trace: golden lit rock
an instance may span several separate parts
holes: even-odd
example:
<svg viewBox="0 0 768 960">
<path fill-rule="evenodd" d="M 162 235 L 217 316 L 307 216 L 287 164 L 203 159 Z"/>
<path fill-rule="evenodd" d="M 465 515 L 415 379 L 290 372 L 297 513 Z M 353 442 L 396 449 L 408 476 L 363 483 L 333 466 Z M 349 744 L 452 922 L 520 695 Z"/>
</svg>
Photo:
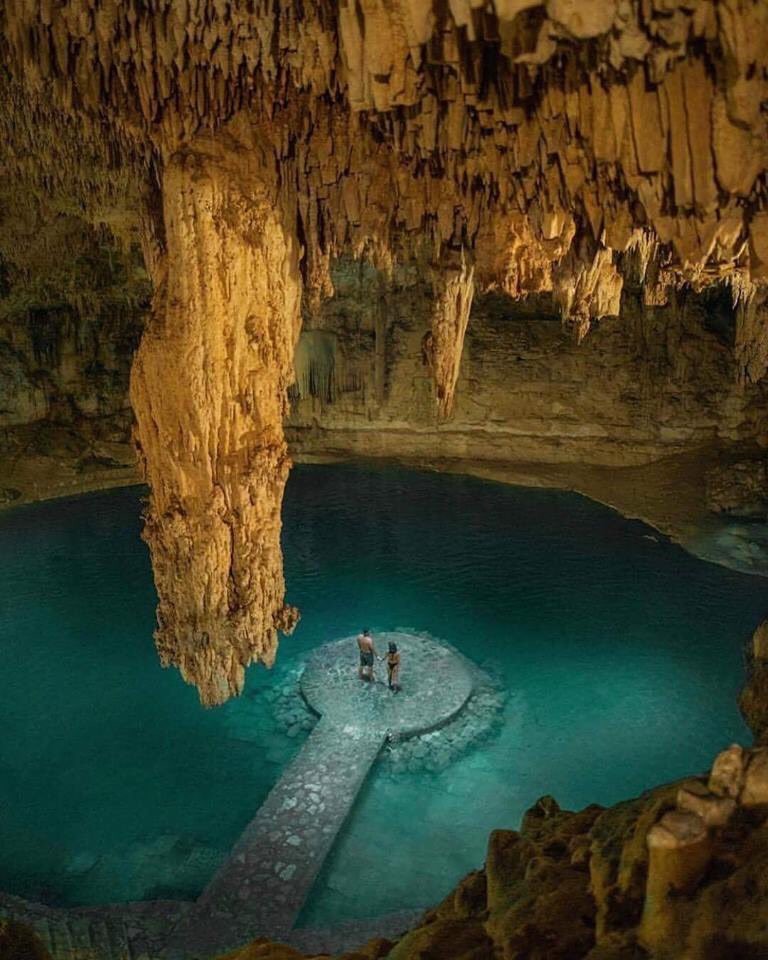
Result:
<svg viewBox="0 0 768 960">
<path fill-rule="evenodd" d="M 297 244 L 285 227 L 268 167 L 258 163 L 256 150 L 241 154 L 223 151 L 218 143 L 202 141 L 170 158 L 164 167 L 162 221 L 164 244 L 154 269 L 155 296 L 152 315 L 134 363 L 131 388 L 140 463 L 151 490 L 144 536 L 150 546 L 159 599 L 156 640 L 162 663 L 178 666 L 184 678 L 197 686 L 204 704 L 219 703 L 242 691 L 245 667 L 256 660 L 273 663 L 279 629 L 291 631 L 297 613 L 285 606 L 280 541 L 282 494 L 290 466 L 282 426 L 287 385 L 292 376 L 293 349 L 299 333 L 300 287 Z"/>
</svg>

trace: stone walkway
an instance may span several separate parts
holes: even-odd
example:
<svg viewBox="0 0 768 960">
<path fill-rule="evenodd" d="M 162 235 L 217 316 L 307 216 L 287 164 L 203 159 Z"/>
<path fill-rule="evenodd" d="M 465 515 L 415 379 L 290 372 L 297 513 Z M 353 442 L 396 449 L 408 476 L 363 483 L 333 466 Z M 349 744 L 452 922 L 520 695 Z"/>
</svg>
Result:
<svg viewBox="0 0 768 960">
<path fill-rule="evenodd" d="M 287 941 L 321 868 L 353 806 L 365 778 L 385 742 L 408 738 L 444 726 L 461 711 L 473 693 L 473 679 L 462 657 L 428 637 L 402 633 L 376 635 L 377 652 L 385 654 L 388 641 L 397 642 L 402 658 L 402 690 L 396 694 L 386 688 L 384 664 L 377 664 L 377 683 L 362 682 L 357 675 L 357 652 L 354 637 L 340 640 L 313 651 L 301 679 L 302 696 L 321 719 L 196 903 L 152 903 L 72 910 L 55 910 L 11 898 L 0 898 L 0 914 L 26 920 L 40 932 L 57 960 L 208 960 L 261 936 Z M 305 939 L 295 930 L 292 937 Z"/>
<path fill-rule="evenodd" d="M 350 637 L 324 646 L 312 653 L 301 679 L 301 690 L 308 704 L 321 718 L 298 756 L 287 769 L 185 921 L 177 929 L 168 948 L 168 960 L 186 960 L 196 949 L 203 956 L 219 954 L 257 936 L 285 938 L 294 926 L 299 913 L 371 767 L 387 737 L 407 737 L 444 724 L 463 708 L 472 691 L 472 680 L 463 665 L 451 651 L 430 639 L 390 632 L 375 638 L 381 654 L 390 640 L 396 642 L 402 655 L 403 689 L 395 695 L 383 682 L 369 683 L 358 679 L 356 639 Z"/>
<path fill-rule="evenodd" d="M 290 765 L 232 851 L 231 856 L 204 891 L 190 917 L 176 931 L 167 952 L 169 958 L 185 960 L 193 956 L 215 956 L 260 935 L 281 939 L 288 934 L 384 740 L 379 731 L 347 730 L 323 718 L 312 733 L 297 758 Z"/>
<path fill-rule="evenodd" d="M 404 738 L 435 729 L 449 722 L 465 705 L 472 692 L 473 682 L 461 656 L 428 637 L 399 632 L 379 633 L 374 638 L 377 654 L 384 656 L 389 642 L 396 642 L 401 656 L 401 691 L 394 695 L 386 686 L 386 664 L 375 662 L 377 683 L 368 683 L 358 680 L 356 668 L 357 656 L 355 638 L 346 638 L 326 645 L 312 652 L 301 678 L 301 691 L 310 708 L 320 716 L 332 719 L 339 724 L 379 731 L 383 737 Z"/>
</svg>

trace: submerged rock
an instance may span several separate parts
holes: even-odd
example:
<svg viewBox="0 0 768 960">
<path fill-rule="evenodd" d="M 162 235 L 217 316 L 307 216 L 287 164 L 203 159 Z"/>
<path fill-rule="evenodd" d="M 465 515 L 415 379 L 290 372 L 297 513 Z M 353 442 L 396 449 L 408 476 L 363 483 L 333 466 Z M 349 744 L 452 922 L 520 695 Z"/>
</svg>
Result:
<svg viewBox="0 0 768 960">
<path fill-rule="evenodd" d="M 87 873 L 95 867 L 99 859 L 97 855 L 86 852 L 81 852 L 72 858 L 67 865 L 65 869 L 68 874 L 79 875 Z"/>
</svg>

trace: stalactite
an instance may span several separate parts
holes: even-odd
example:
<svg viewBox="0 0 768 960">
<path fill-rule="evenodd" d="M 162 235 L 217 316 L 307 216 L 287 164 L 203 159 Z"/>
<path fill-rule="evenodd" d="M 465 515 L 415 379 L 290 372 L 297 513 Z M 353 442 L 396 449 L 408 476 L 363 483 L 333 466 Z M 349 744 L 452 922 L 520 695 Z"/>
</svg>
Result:
<svg viewBox="0 0 768 960">
<path fill-rule="evenodd" d="M 592 319 L 619 315 L 623 278 L 616 268 L 611 251 L 600 247 L 590 260 L 585 252 L 575 257 L 571 252 L 556 272 L 554 291 L 556 301 L 560 304 L 564 325 L 579 343 L 587 335 Z"/>
<path fill-rule="evenodd" d="M 270 665 L 275 655 L 278 630 L 290 631 L 298 614 L 285 604 L 280 540 L 282 495 L 290 466 L 282 424 L 300 318 L 300 289 L 297 242 L 282 222 L 273 182 L 253 151 L 244 156 L 218 142 L 183 151 L 168 160 L 162 178 L 165 249 L 156 266 L 153 311 L 132 370 L 131 395 L 137 422 L 136 437 L 142 469 L 152 489 L 144 534 L 150 547 L 159 600 L 156 642 L 163 663 L 177 665 L 187 681 L 196 684 L 204 704 L 217 704 L 242 690 L 245 666 L 258 659 Z"/>
<path fill-rule="evenodd" d="M 339 386 L 344 380 L 341 356 L 337 349 L 336 335 L 332 332 L 321 330 L 303 330 L 296 348 L 294 361 L 295 373 L 295 392 L 298 399 L 317 397 L 323 402 L 331 402 L 336 398 Z"/>
<path fill-rule="evenodd" d="M 463 252 L 456 264 L 442 264 L 433 268 L 432 277 L 434 298 L 431 329 L 432 336 L 431 353 L 439 417 L 445 419 L 451 414 L 460 367 L 465 337 L 474 294 L 474 266 L 469 265 Z"/>
</svg>

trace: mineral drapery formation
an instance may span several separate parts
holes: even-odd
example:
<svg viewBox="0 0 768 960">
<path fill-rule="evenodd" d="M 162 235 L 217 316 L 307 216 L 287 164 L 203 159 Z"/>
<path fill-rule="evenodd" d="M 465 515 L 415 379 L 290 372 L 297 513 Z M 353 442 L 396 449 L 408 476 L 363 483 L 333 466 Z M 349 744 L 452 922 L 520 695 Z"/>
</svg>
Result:
<svg viewBox="0 0 768 960">
<path fill-rule="evenodd" d="M 444 419 L 450 414 L 459 373 L 462 353 L 474 292 L 474 269 L 466 264 L 462 255 L 460 264 L 454 267 L 441 267 L 434 271 L 433 284 L 434 302 L 431 329 L 430 362 L 433 366 L 439 415 Z"/>
<path fill-rule="evenodd" d="M 296 613 L 285 606 L 280 543 L 280 510 L 289 464 L 282 423 L 295 342 L 298 336 L 300 295 L 297 245 L 282 223 L 275 193 L 248 151 L 240 169 L 204 152 L 204 145 L 177 154 L 164 166 L 162 189 L 165 244 L 154 265 L 155 300 L 152 315 L 134 363 L 131 390 L 140 463 L 152 490 L 145 528 L 159 595 L 157 645 L 163 664 L 176 664 L 185 678 L 197 686 L 204 704 L 220 703 L 242 690 L 245 667 L 254 660 L 274 661 L 277 629 L 291 630 Z"/>
<path fill-rule="evenodd" d="M 158 583 L 161 651 L 215 700 L 240 687 L 242 663 L 273 652 L 275 626 L 284 623 L 277 526 L 267 536 L 265 516 L 276 519 L 286 466 L 279 426 L 295 333 L 299 270 L 308 304 L 316 305 L 330 291 L 329 264 L 342 253 L 369 257 L 384 268 L 409 258 L 439 272 L 432 353 L 440 414 L 448 414 L 455 389 L 471 290 L 497 289 L 515 298 L 548 291 L 576 340 L 583 340 L 595 320 L 618 314 L 626 277 L 641 278 L 646 305 L 664 304 L 672 287 L 727 283 L 742 312 L 738 327 L 741 382 L 755 382 L 767 368 L 762 284 L 768 281 L 767 155 L 768 6 L 752 0 L 494 0 L 322 0 L 262 2 L 103 0 L 6 0 L 0 11 L 4 98 L 0 160 L 6 175 L 36 191 L 62 191 L 88 221 L 127 235 L 126 179 L 134 178 L 136 195 L 162 194 L 168 254 L 144 239 L 157 289 L 153 314 L 134 381 L 140 451 L 154 493 L 148 533 Z M 449 281 L 455 251 L 462 251 L 466 267 Z M 170 345 L 183 341 L 190 349 L 185 363 Z M 228 535 L 234 547 L 230 562 L 223 559 Z M 256 287 L 244 291 L 248 270 Z M 205 280 L 192 277 L 201 262 Z"/>
</svg>

